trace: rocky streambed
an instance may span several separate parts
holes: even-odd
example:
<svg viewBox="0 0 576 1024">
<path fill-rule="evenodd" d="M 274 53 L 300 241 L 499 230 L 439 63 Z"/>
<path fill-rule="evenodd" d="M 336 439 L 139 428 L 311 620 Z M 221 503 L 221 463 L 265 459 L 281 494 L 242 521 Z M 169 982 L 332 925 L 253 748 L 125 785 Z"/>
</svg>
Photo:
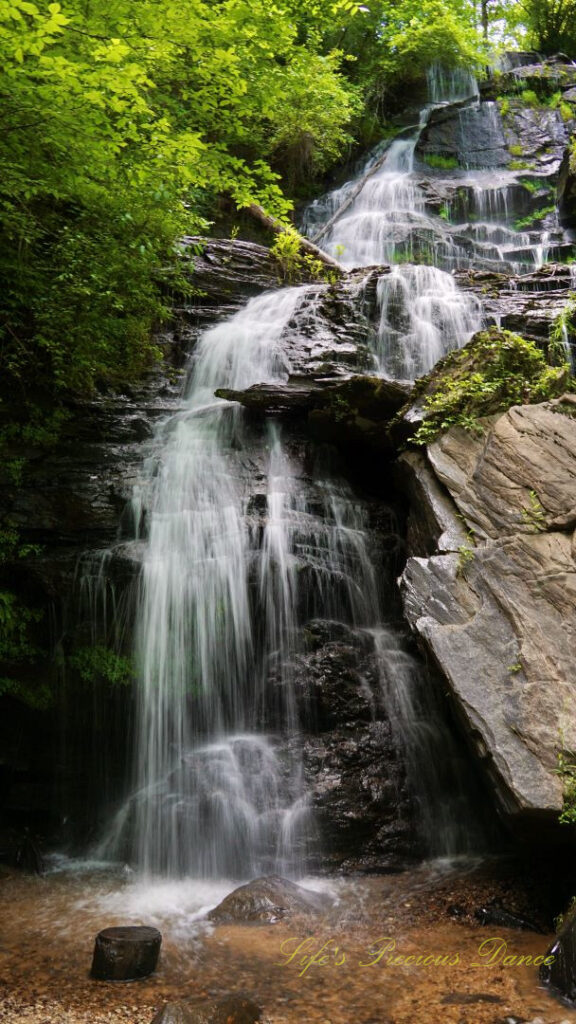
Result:
<svg viewBox="0 0 576 1024">
<path fill-rule="evenodd" d="M 274 1024 L 351 1024 L 430 1024 L 431 1020 L 451 1024 L 503 1024 L 511 1021 L 550 1024 L 576 1020 L 576 1012 L 559 1005 L 539 984 L 537 967 L 516 958 L 544 956 L 551 939 L 550 896 L 541 867 L 505 861 L 431 864 L 396 875 L 308 883 L 322 892 L 328 909 L 313 915 L 296 915 L 275 924 L 208 923 L 206 913 L 234 883 L 142 883 L 97 871 L 61 872 L 39 879 L 3 875 L 0 887 L 0 908 L 3 924 L 0 954 L 0 1018 L 8 1024 L 124 1024 L 148 1024 L 164 1003 L 180 1001 L 197 1008 L 236 993 L 246 993 L 262 1008 L 262 1020 Z M 164 932 L 160 967 L 151 978 L 131 983 L 95 982 L 88 976 L 95 933 L 105 926 L 152 922 Z"/>
</svg>

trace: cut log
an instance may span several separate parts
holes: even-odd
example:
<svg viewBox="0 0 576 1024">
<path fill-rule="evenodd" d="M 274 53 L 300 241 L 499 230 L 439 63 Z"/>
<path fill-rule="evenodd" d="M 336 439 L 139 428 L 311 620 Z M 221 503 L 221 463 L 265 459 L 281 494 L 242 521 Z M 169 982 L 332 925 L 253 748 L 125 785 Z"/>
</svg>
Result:
<svg viewBox="0 0 576 1024">
<path fill-rule="evenodd" d="M 346 269 L 336 260 L 319 248 L 312 242 L 303 236 L 298 236 L 301 249 L 330 268 L 337 271 L 342 275 L 347 273 Z M 277 234 L 292 233 L 295 229 L 289 228 L 276 218 L 267 213 L 259 204 L 251 204 L 246 208 L 252 216 L 266 227 Z"/>
<path fill-rule="evenodd" d="M 129 926 L 125 927 L 113 927 L 102 930 L 96 937 L 91 972 L 91 977 L 98 980 L 113 981 L 130 981 L 146 977 L 153 973 L 157 965 L 162 938 L 161 933 L 153 927 L 139 926 Z"/>
</svg>

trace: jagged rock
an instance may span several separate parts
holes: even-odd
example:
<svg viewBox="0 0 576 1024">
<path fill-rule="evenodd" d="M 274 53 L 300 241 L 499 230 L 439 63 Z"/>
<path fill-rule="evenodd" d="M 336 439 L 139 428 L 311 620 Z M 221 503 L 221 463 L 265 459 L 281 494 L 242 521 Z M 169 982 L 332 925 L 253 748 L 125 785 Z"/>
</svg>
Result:
<svg viewBox="0 0 576 1024">
<path fill-rule="evenodd" d="M 399 482 L 409 501 L 409 511 L 406 543 L 409 556 L 425 556 L 444 552 L 455 551 L 467 541 L 466 530 L 461 520 L 455 518 L 453 502 L 437 479 L 426 458 L 421 452 L 409 451 L 402 454 L 398 460 Z"/>
<path fill-rule="evenodd" d="M 508 155 L 508 161 L 518 161 L 528 169 L 549 175 L 557 173 L 570 137 L 571 123 L 564 121 L 560 110 L 544 107 L 528 107 L 519 99 L 510 96 L 508 103 L 508 110 L 501 118 Z"/>
<path fill-rule="evenodd" d="M 467 102 L 452 104 L 434 110 L 420 136 L 416 149 L 416 155 L 426 163 L 426 156 L 436 156 L 452 158 L 461 166 L 484 167 L 505 167 L 511 159 L 506 144 L 503 127 L 499 118 L 494 116 L 493 104 L 485 103 L 478 104 Z"/>
<path fill-rule="evenodd" d="M 547 342 L 553 323 L 569 302 L 573 285 L 571 267 L 565 264 L 549 263 L 526 275 L 510 275 L 477 270 L 457 271 L 454 276 L 462 289 L 474 291 L 482 300 L 485 315 L 503 328 L 519 334 L 523 337 L 541 344 Z"/>
<path fill-rule="evenodd" d="M 410 383 L 366 376 L 358 376 L 337 380 L 326 378 L 290 378 L 286 384 L 257 384 L 243 391 L 220 389 L 215 392 L 217 397 L 237 402 L 254 412 L 265 415 L 271 413 L 306 417 L 314 434 L 323 440 L 360 442 L 380 448 L 390 447 L 390 440 L 386 432 L 386 426 L 409 397 L 412 387 Z"/>
<path fill-rule="evenodd" d="M 263 290 L 279 288 L 284 284 L 278 262 L 265 246 L 237 239 L 232 240 L 197 237 L 186 237 L 182 239 L 182 252 L 190 264 L 192 286 L 199 291 L 198 305 L 224 306 L 230 303 L 236 304 L 243 299 L 260 294 Z"/>
<path fill-rule="evenodd" d="M 536 530 L 573 530 L 576 525 L 576 411 L 575 396 L 568 395 L 549 404 L 515 407 L 486 425 L 488 436 L 476 437 L 459 430 L 450 431 L 429 447 L 429 458 L 437 477 L 448 490 L 469 526 L 478 537 L 496 539 L 520 533 L 533 534 Z"/>
<path fill-rule="evenodd" d="M 576 567 L 574 559 L 576 452 L 576 421 L 572 395 L 565 400 L 517 408 L 485 421 L 482 438 L 454 427 L 429 447 L 429 465 L 453 502 L 453 529 L 461 520 L 474 533 L 463 546 L 454 533 L 454 551 L 409 558 L 401 583 L 406 616 L 448 681 L 459 715 L 482 760 L 503 812 L 520 829 L 538 821 L 554 826 L 563 803 L 562 780 L 557 772 L 559 748 L 576 749 L 576 691 L 573 685 L 573 653 L 576 634 Z M 404 469 L 415 473 L 414 487 L 428 491 L 428 477 L 406 459 Z M 448 508 L 444 502 L 435 530 L 444 540 L 451 535 L 447 527 Z M 424 508 L 427 516 L 433 509 L 437 491 L 432 488 Z"/>
<path fill-rule="evenodd" d="M 512 90 L 502 114 L 493 99 L 479 103 L 469 100 L 452 104 L 433 110 L 417 144 L 416 155 L 425 164 L 428 157 L 452 158 L 460 167 L 504 168 L 516 162 L 538 174 L 553 175 L 557 172 L 570 136 L 572 122 L 565 122 L 560 111 L 544 105 L 536 107 L 528 106 L 514 90 L 520 80 L 525 88 L 533 88 L 533 76 L 539 72 L 540 93 L 545 96 L 564 85 L 568 87 L 576 81 L 575 69 L 564 65 L 551 64 L 549 69 L 543 65 L 516 68 L 506 73 L 498 79 L 500 91 Z"/>
<path fill-rule="evenodd" d="M 215 908 L 208 915 L 209 919 L 215 923 L 238 922 L 252 922 L 273 923 L 300 913 L 307 914 L 320 912 L 327 907 L 326 898 L 278 876 L 267 876 L 255 880 L 234 890 Z"/>
<path fill-rule="evenodd" d="M 304 649 L 297 659 L 294 672 L 294 682 L 305 740 L 303 755 L 304 772 L 319 832 L 323 868 L 353 872 L 397 870 L 421 856 L 421 844 L 415 833 L 413 801 L 406 784 L 405 767 L 392 733 L 372 633 L 326 620 L 312 620 L 304 629 Z"/>
</svg>

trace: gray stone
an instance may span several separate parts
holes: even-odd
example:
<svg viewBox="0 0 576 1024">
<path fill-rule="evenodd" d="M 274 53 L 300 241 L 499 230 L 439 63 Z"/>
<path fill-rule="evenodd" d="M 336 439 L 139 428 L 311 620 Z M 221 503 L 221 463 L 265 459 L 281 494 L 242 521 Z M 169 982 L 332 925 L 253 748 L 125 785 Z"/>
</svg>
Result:
<svg viewBox="0 0 576 1024">
<path fill-rule="evenodd" d="M 413 516 L 423 509 L 424 535 L 428 543 L 437 535 L 436 554 L 409 558 L 400 584 L 407 618 L 449 683 L 458 713 L 490 779 L 503 812 L 520 828 L 542 818 L 554 826 L 563 803 L 563 783 L 557 772 L 559 749 L 576 749 L 576 691 L 573 668 L 576 637 L 576 573 L 574 531 L 576 523 L 576 411 L 573 396 L 538 406 L 517 407 L 484 421 L 485 435 L 479 439 L 455 427 L 430 446 L 429 460 L 437 481 L 421 466 L 421 460 L 403 459 L 404 471 L 412 472 Z M 438 480 L 452 499 L 452 528 L 464 522 L 475 533 L 454 551 L 442 553 L 439 539 L 449 534 L 450 506 L 438 500 Z"/>
</svg>

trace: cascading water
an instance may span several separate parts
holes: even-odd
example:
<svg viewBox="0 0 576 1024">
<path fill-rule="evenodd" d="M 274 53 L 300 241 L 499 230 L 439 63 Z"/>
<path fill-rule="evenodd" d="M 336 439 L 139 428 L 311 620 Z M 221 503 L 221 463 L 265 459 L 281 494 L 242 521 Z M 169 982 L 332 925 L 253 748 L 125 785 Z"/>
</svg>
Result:
<svg viewBox="0 0 576 1024">
<path fill-rule="evenodd" d="M 395 140 L 378 160 L 371 157 L 357 179 L 345 183 L 340 189 L 310 204 L 304 215 L 303 230 L 348 268 L 391 264 L 391 271 L 379 279 L 380 328 L 376 346 L 380 372 L 388 376 L 414 378 L 426 373 L 445 352 L 465 344 L 482 323 L 480 302 L 455 288 L 452 271 L 476 269 L 518 274 L 534 270 L 555 253 L 562 253 L 566 238 L 549 206 L 550 196 L 545 179 L 525 180 L 509 170 L 485 170 L 482 151 L 470 154 L 477 162 L 470 168 L 453 166 L 440 155 L 430 165 L 418 157 L 419 140 L 434 112 L 449 103 L 459 103 L 453 116 L 460 119 L 460 132 L 465 139 L 469 120 L 478 136 L 505 145 L 496 103 L 480 102 L 476 82 L 466 71 L 448 72 L 437 66 L 428 75 L 430 105 L 423 109 L 419 127 Z M 538 211 L 546 213 L 545 227 L 538 227 Z"/>
<path fill-rule="evenodd" d="M 364 512 L 350 490 L 326 468 L 307 472 L 300 453 L 283 443 L 278 427 L 269 419 L 264 430 L 253 428 L 239 405 L 214 398 L 216 388 L 240 390 L 256 383 L 285 381 L 292 369 L 294 338 L 287 339 L 297 314 L 319 301 L 322 285 L 265 293 L 228 320 L 204 333 L 196 347 L 185 406 L 160 429 L 161 455 L 149 463 L 146 482 L 135 497 L 134 519 L 148 524 L 136 638 L 140 686 L 136 789 L 122 808 L 101 852 L 128 854 L 148 872 L 244 878 L 270 870 L 298 874 L 306 864 L 315 827 L 305 782 L 299 734 L 302 707 L 293 682 L 303 624 L 316 617 L 346 623 L 371 638 L 380 672 L 383 698 L 393 720 L 397 747 L 403 751 L 409 782 L 418 796 L 427 849 L 436 853 L 462 851 L 473 834 L 463 809 L 465 801 L 438 764 L 457 761 L 435 703 L 425 700 L 426 684 L 394 621 L 387 623 Z M 311 207 L 308 224 L 326 223 L 321 245 L 350 267 L 392 263 L 390 270 L 379 274 L 376 289 L 379 318 L 373 352 L 380 374 L 413 379 L 430 369 L 445 352 L 464 344 L 483 320 L 476 298 L 457 289 L 450 270 L 480 259 L 482 266 L 510 266 L 515 250 L 530 249 L 532 267 L 538 260 L 533 234 L 508 227 L 510 183 L 497 184 L 482 171 L 459 171 L 462 185 L 440 216 L 431 207 L 415 171 L 418 137 L 432 108 L 425 109 L 419 131 L 393 142 L 360 189 L 354 181 Z M 430 79 L 431 98 L 437 105 L 457 97 L 476 102 L 472 79 L 435 72 Z"/>
<path fill-rule="evenodd" d="M 273 421 L 261 437 L 251 432 L 240 406 L 213 398 L 218 384 L 238 389 L 255 382 L 284 380 L 290 368 L 281 339 L 296 310 L 308 300 L 306 287 L 263 294 L 226 322 L 206 332 L 196 347 L 185 406 L 160 428 L 161 456 L 147 464 L 147 483 L 136 492 L 138 520 L 145 507 L 148 526 L 135 640 L 140 681 L 137 717 L 137 774 L 133 795 L 124 803 L 97 854 L 101 857 L 129 857 L 147 873 L 190 874 L 199 877 L 248 877 L 270 871 L 299 875 L 304 868 L 315 826 L 303 780 L 293 669 L 301 623 L 317 618 L 347 622 L 356 628 L 374 630 L 382 620 L 381 601 L 364 513 L 348 488 L 322 466 L 310 478 L 297 455 L 289 454 Z"/>
</svg>

